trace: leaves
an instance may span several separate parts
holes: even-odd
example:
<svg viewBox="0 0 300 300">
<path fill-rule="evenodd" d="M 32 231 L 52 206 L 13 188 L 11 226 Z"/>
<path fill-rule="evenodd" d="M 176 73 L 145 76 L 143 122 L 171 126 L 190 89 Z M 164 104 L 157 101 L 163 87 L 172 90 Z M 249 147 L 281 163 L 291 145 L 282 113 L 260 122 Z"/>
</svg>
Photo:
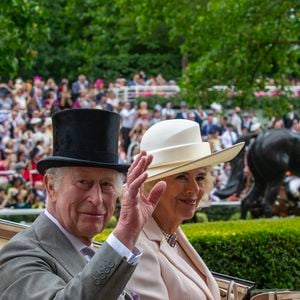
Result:
<svg viewBox="0 0 300 300">
<path fill-rule="evenodd" d="M 47 30 L 47 26 L 41 25 L 36 25 L 40 23 L 40 18 L 43 13 L 43 9 L 42 8 L 37 0 L 31 1 L 21 0 L 9 1 L 5 0 L 0 2 L 0 33 L 1 37 L 0 44 L 0 53 L 1 57 L 0 66 L 0 70 L 1 74 L 4 79 L 18 74 L 22 68 L 29 68 L 34 60 L 35 59 L 37 46 L 41 41 L 45 39 Z"/>
<path fill-rule="evenodd" d="M 0 66 L 1 74 L 18 74 L 27 78 L 39 72 L 43 77 L 51 76 L 58 79 L 65 77 L 75 79 L 80 72 L 84 72 L 92 79 L 99 77 L 112 80 L 119 76 L 130 77 L 141 68 L 149 75 L 161 73 L 168 79 L 181 79 L 183 94 L 189 102 L 206 106 L 219 97 L 224 98 L 226 94 L 214 95 L 208 90 L 214 85 L 235 86 L 243 98 L 241 102 L 245 104 L 252 99 L 254 90 L 263 88 L 269 77 L 274 77 L 276 84 L 285 84 L 285 79 L 299 76 L 300 43 L 299 39 L 300 25 L 300 1 L 290 0 L 205 0 L 168 0 L 164 1 L 152 0 L 135 1 L 131 0 L 118 0 L 114 1 L 98 0 L 81 1 L 77 0 L 58 0 L 54 1 L 40 0 L 27 1 L 23 0 L 3 0 L 0 4 L 0 52 L 2 59 Z"/>
</svg>

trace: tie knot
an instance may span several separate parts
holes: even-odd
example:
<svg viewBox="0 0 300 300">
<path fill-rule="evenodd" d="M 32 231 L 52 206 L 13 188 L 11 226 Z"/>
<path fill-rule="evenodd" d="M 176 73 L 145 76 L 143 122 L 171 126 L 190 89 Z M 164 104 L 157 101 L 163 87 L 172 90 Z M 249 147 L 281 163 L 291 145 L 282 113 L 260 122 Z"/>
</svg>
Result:
<svg viewBox="0 0 300 300">
<path fill-rule="evenodd" d="M 85 247 L 80 250 L 80 251 L 84 256 L 88 256 L 89 260 L 90 259 L 94 256 L 95 252 L 92 248 L 88 247 Z"/>
</svg>

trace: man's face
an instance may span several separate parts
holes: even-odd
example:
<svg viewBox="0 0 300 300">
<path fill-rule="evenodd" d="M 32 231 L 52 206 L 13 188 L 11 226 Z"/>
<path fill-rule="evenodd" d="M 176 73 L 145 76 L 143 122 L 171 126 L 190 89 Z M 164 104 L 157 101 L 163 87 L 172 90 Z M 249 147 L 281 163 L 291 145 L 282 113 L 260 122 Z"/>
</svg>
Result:
<svg viewBox="0 0 300 300">
<path fill-rule="evenodd" d="M 86 79 L 84 75 L 80 75 L 79 77 L 79 81 L 82 83 L 84 83 Z"/>
<path fill-rule="evenodd" d="M 50 213 L 54 215 L 59 222 L 66 230 L 86 244 L 90 244 L 91 240 L 94 236 L 102 231 L 111 218 L 114 211 L 117 195 L 117 182 L 118 174 L 115 170 L 100 168 L 78 167 L 70 167 L 64 169 L 63 175 L 56 187 L 46 182 L 48 189 L 48 209 Z"/>
</svg>

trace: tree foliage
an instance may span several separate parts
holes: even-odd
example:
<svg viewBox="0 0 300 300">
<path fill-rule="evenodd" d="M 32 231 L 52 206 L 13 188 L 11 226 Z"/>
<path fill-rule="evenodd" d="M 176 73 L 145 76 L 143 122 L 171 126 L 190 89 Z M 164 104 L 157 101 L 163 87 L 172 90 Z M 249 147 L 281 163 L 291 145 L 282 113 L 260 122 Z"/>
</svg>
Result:
<svg viewBox="0 0 300 300">
<path fill-rule="evenodd" d="M 200 102 L 205 105 L 219 97 L 226 97 L 226 93 L 215 93 L 208 90 L 215 85 L 235 86 L 242 102 L 252 97 L 254 89 L 262 89 L 269 77 L 274 78 L 277 84 L 284 85 L 287 78 L 299 76 L 300 45 L 300 3 L 296 0 L 170 0 L 163 1 L 153 0 L 134 1 L 130 0 L 118 0 L 114 1 L 100 0 L 51 0 L 3 0 L 0 4 L 1 31 L 0 52 L 2 59 L 0 63 L 1 74 L 29 77 L 38 74 L 47 77 L 52 76 L 57 79 L 64 77 L 74 79 L 80 73 L 85 73 L 92 79 L 100 77 L 110 80 L 120 76 L 129 77 L 135 72 L 142 69 L 149 75 L 161 73 L 167 78 L 182 79 L 181 83 L 186 96 L 194 103 Z"/>
<path fill-rule="evenodd" d="M 39 0 L 33 0 L 29 1 L 23 0 L 1 0 L 0 5 L 0 58 L 0 73 L 2 78 L 6 79 L 10 76 L 17 76 L 22 70 L 30 68 L 37 55 L 36 49 L 38 44 L 47 38 L 47 27 L 41 22 L 41 18 L 44 13 L 43 7 L 39 5 Z"/>
<path fill-rule="evenodd" d="M 188 63 L 183 75 L 183 84 L 195 101 L 207 100 L 210 96 L 208 89 L 215 85 L 235 86 L 237 90 L 243 90 L 243 98 L 253 94 L 253 90 L 264 87 L 266 80 L 270 77 L 274 78 L 278 84 L 283 84 L 287 78 L 299 76 L 300 42 L 300 2 L 293 0 L 280 1 L 256 0 L 186 0 L 170 1 L 147 0 L 137 3 L 131 0 L 118 0 L 125 7 L 132 6 L 142 35 L 150 34 L 154 27 L 164 22 L 168 27 L 170 40 L 180 40 L 181 55 L 187 59 Z"/>
<path fill-rule="evenodd" d="M 76 0 L 57 0 L 54 4 L 45 0 L 44 4 L 48 12 L 44 20 L 50 25 L 51 33 L 48 42 L 40 46 L 37 61 L 34 67 L 36 72 L 41 71 L 46 76 L 52 76 L 59 78 L 66 76 L 73 78 L 77 77 L 79 73 L 85 73 L 92 79 L 100 77 L 112 80 L 119 76 L 129 77 L 139 70 L 144 70 L 148 73 L 155 74 L 162 72 L 169 78 L 180 77 L 180 52 L 168 41 L 167 32 L 162 31 L 153 39 L 142 40 L 137 33 L 135 18 L 129 12 L 122 14 L 118 6 L 114 2 L 99 0 L 80 1 Z"/>
</svg>

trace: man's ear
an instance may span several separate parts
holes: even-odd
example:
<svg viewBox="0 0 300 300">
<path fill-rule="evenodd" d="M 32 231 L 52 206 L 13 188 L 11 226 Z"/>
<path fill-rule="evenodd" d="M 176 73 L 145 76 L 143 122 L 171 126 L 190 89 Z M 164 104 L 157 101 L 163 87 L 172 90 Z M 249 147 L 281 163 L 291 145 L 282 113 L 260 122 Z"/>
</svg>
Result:
<svg viewBox="0 0 300 300">
<path fill-rule="evenodd" d="M 53 201 L 55 201 L 55 196 L 54 198 L 55 192 L 53 180 L 49 179 L 48 175 L 45 175 L 43 179 L 44 186 L 47 192 L 48 198 L 48 200 Z"/>
</svg>

